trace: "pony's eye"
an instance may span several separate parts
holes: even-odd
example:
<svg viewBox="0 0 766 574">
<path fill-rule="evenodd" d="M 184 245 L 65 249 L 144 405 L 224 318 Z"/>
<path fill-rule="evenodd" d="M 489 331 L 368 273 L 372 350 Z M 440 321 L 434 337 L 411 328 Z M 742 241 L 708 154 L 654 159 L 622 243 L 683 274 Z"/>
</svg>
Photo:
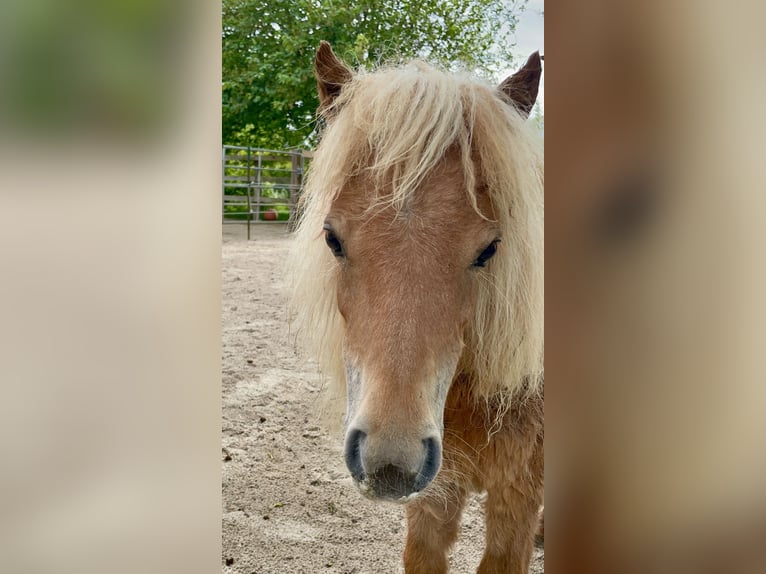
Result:
<svg viewBox="0 0 766 574">
<path fill-rule="evenodd" d="M 482 252 L 473 263 L 473 267 L 485 267 L 488 261 L 496 254 L 497 246 L 501 239 L 496 239 L 489 244 Z"/>
<path fill-rule="evenodd" d="M 335 257 L 342 258 L 346 255 L 344 255 L 343 247 L 341 242 L 338 238 L 333 230 L 329 226 L 325 225 L 324 227 L 325 233 L 325 239 L 326 243 Z"/>
</svg>

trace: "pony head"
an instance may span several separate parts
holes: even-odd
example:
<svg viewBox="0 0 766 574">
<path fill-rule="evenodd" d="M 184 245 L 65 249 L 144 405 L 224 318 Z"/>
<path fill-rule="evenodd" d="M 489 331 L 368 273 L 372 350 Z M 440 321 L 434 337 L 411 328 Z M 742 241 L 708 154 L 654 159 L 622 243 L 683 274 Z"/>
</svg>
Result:
<svg viewBox="0 0 766 574">
<path fill-rule="evenodd" d="M 340 61 L 324 42 L 315 56 L 321 114 L 326 126 L 309 173 L 293 255 L 296 278 L 293 305 L 300 331 L 312 346 L 345 405 L 345 462 L 360 491 L 373 498 L 406 501 L 426 488 L 440 470 L 444 409 L 449 389 L 459 374 L 468 383 L 473 400 L 504 404 L 520 391 L 535 392 L 542 373 L 542 157 L 539 143 L 524 120 L 533 105 L 540 76 L 540 57 L 535 53 L 521 70 L 496 88 L 470 78 L 447 73 L 420 62 L 356 74 Z"/>
</svg>

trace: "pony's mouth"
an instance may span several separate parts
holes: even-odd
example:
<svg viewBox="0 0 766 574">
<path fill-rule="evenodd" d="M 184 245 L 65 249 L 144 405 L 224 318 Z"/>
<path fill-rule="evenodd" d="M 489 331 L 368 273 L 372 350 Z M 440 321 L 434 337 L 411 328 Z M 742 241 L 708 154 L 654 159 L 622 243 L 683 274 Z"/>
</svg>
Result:
<svg viewBox="0 0 766 574">
<path fill-rule="evenodd" d="M 354 478 L 353 483 L 359 492 L 366 498 L 371 500 L 389 502 L 397 504 L 406 504 L 412 501 L 421 495 L 422 491 L 419 490 L 406 494 L 397 495 L 392 492 L 382 495 L 376 491 L 367 478 L 361 481 Z"/>
</svg>

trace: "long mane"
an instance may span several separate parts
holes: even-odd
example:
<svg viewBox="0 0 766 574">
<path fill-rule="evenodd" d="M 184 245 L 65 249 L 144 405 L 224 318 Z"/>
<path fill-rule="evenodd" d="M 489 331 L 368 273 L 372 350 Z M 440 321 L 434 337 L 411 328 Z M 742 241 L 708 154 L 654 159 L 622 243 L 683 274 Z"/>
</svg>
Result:
<svg viewBox="0 0 766 574">
<path fill-rule="evenodd" d="M 322 225 L 332 203 L 349 179 L 363 173 L 377 183 L 393 182 L 393 192 L 379 200 L 402 207 L 450 149 L 458 149 L 468 197 L 476 210 L 478 189 L 489 195 L 503 238 L 503 248 L 488 266 L 487 280 L 481 283 L 475 315 L 465 335 L 466 344 L 458 369 L 469 377 L 475 401 L 500 400 L 504 403 L 521 394 L 538 392 L 542 385 L 544 332 L 543 241 L 543 144 L 533 129 L 496 88 L 468 76 L 446 73 L 419 60 L 408 64 L 355 74 L 332 105 L 322 112 L 329 123 L 309 169 L 291 260 L 294 285 L 291 316 L 297 333 L 316 358 L 327 380 L 329 406 L 345 407 L 345 375 L 342 352 L 345 325 L 336 305 L 336 262 L 323 242 Z"/>
</svg>

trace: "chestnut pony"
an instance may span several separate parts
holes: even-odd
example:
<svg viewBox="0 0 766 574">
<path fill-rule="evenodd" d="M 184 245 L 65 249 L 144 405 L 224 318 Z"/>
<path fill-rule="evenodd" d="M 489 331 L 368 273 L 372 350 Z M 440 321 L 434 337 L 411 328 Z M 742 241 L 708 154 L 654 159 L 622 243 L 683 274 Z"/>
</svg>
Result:
<svg viewBox="0 0 766 574">
<path fill-rule="evenodd" d="M 408 523 L 404 560 L 406 573 L 447 573 L 447 551 L 457 536 L 462 508 L 470 492 L 486 492 L 486 548 L 478 573 L 527 573 L 543 491 L 543 187 L 541 143 L 525 120 L 536 97 L 542 67 L 536 52 L 521 70 L 495 88 L 465 76 L 446 73 L 419 61 L 366 73 L 352 71 L 322 42 L 315 63 L 324 131 L 309 173 L 292 255 L 296 282 L 292 307 L 300 334 L 312 345 L 324 373 L 329 376 L 330 403 L 345 405 L 345 462 L 356 486 L 368 498 L 405 503 Z"/>
</svg>

